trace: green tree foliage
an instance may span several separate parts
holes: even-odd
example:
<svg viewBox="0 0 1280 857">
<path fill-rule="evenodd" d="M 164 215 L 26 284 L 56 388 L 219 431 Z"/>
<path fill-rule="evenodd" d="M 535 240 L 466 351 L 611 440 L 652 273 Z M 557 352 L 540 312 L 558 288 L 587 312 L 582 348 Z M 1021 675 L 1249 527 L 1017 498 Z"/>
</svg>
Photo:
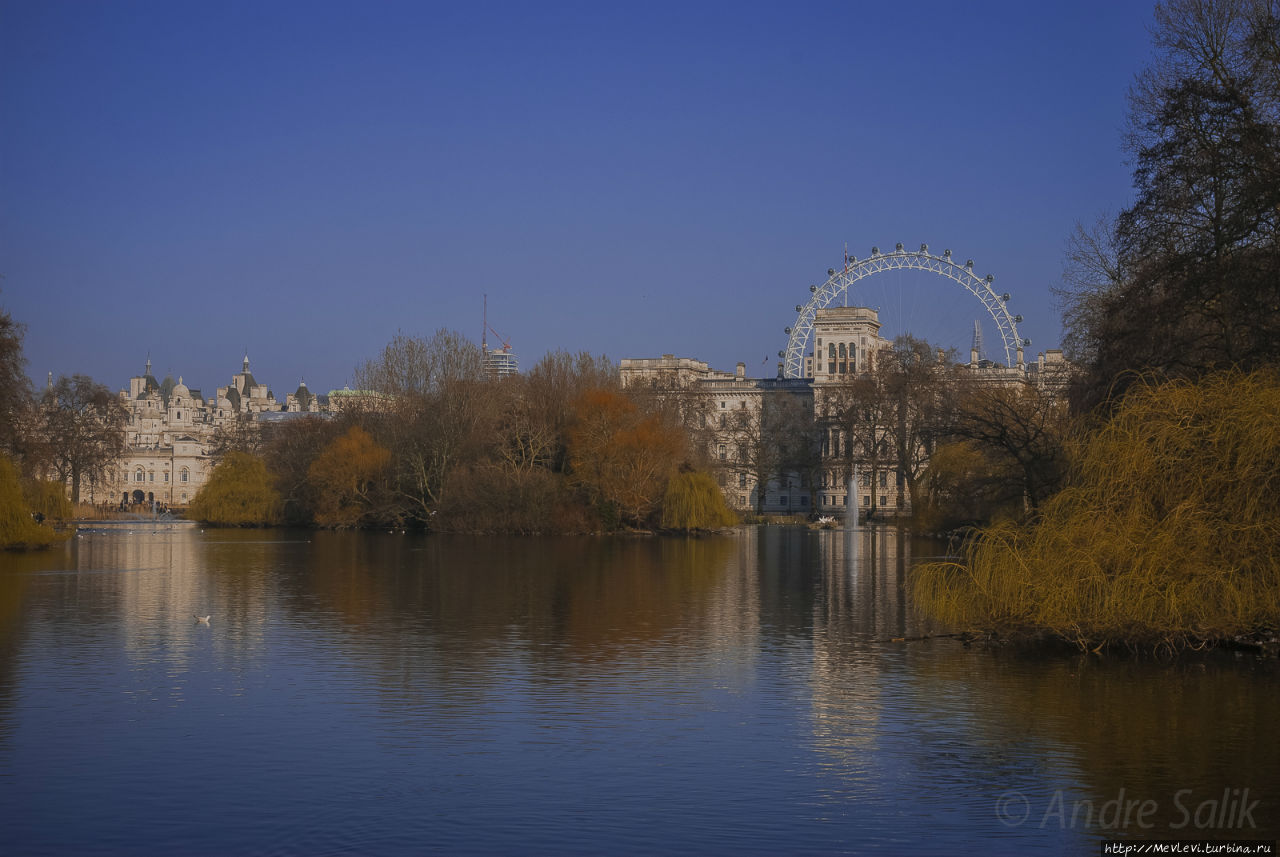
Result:
<svg viewBox="0 0 1280 857">
<path fill-rule="evenodd" d="M 25 444 L 36 468 L 51 471 L 62 481 L 70 483 L 72 502 L 80 502 L 83 483 L 92 487 L 103 481 L 107 468 L 114 465 L 124 451 L 124 428 L 128 412 L 110 389 L 86 376 L 77 374 L 71 377 L 61 377 L 44 392 L 35 413 L 34 425 Z"/>
<path fill-rule="evenodd" d="M 339 528 L 353 527 L 374 521 L 378 511 L 379 495 L 386 494 L 385 477 L 391 458 L 390 451 L 376 443 L 368 432 L 358 426 L 352 426 L 348 431 L 328 444 L 309 466 L 309 478 L 316 500 L 316 520 L 321 526 Z"/>
<path fill-rule="evenodd" d="M 66 520 L 71 518 L 75 512 L 67 496 L 65 483 L 31 478 L 23 481 L 23 493 L 30 510 L 41 515 L 46 519 Z"/>
<path fill-rule="evenodd" d="M 221 526 L 268 526 L 278 523 L 280 518 L 281 499 L 265 463 L 261 458 L 244 452 L 230 452 L 214 470 L 208 481 L 197 494 L 187 512 L 188 517 L 209 524 Z"/>
<path fill-rule="evenodd" d="M 738 519 L 727 506 L 723 496 L 713 477 L 705 472 L 688 470 L 677 473 L 670 478 L 662 503 L 662 526 L 666 529 L 689 531 L 715 529 L 734 525 Z"/>
<path fill-rule="evenodd" d="M 1084 408 L 1117 397 L 1147 369 L 1172 377 L 1191 377 L 1228 367 L 1254 368 L 1280 362 L 1280 127 L 1280 53 L 1275 3 L 1265 0 L 1171 0 L 1156 7 L 1155 38 L 1158 56 L 1131 92 L 1129 148 L 1134 157 L 1136 201 L 1117 218 L 1112 229 L 1080 230 L 1074 240 L 1066 278 L 1068 344 L 1072 357 L 1084 366 L 1075 400 Z"/>
<path fill-rule="evenodd" d="M 1034 526 L 994 525 L 971 543 L 966 561 L 925 565 L 917 571 L 913 587 L 918 604 L 951 625 L 1019 632 L 1049 632 L 1090 648 L 1110 643 L 1179 646 L 1280 626 L 1280 410 L 1280 376 L 1272 369 L 1246 375 L 1236 372 L 1207 376 L 1200 381 L 1136 385 L 1107 422 L 1081 442 L 1073 484 L 1048 500 Z"/>
<path fill-rule="evenodd" d="M 7 456 L 0 453 L 0 549 L 29 549 L 47 547 L 63 539 L 47 525 L 37 524 L 25 499 L 17 471 Z"/>
</svg>

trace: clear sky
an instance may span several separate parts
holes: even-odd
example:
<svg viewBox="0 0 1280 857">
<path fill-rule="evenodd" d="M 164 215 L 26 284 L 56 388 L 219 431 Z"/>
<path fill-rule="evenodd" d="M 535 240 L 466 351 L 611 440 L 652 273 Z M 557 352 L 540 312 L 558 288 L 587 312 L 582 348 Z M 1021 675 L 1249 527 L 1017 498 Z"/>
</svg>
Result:
<svg viewBox="0 0 1280 857">
<path fill-rule="evenodd" d="M 399 331 L 424 336 L 446 327 L 480 340 L 484 293 L 491 326 L 508 339 L 526 369 L 549 350 L 587 351 L 616 359 L 674 353 L 770 376 L 799 305 L 848 250 L 864 257 L 873 245 L 950 248 L 1011 293 L 1033 353 L 1061 342 L 1060 317 L 1049 290 L 1061 274 L 1064 241 L 1074 224 L 1128 203 L 1131 171 L 1120 146 L 1127 88 L 1150 56 L 1147 2 L 653 2 L 248 2 L 0 0 L 0 304 L 28 327 L 24 346 L 32 378 L 80 372 L 119 390 L 151 355 L 157 377 L 170 372 L 207 392 L 230 381 L 247 348 L 255 375 L 282 399 L 303 377 L 317 393 L 342 386 Z M 960 288 L 936 276 L 881 284 L 922 296 Z M 945 311 L 966 344 L 982 308 L 970 297 L 967 309 Z M 939 312 L 940 301 L 914 300 L 915 313 Z M 885 317 L 886 334 L 914 323 Z"/>
</svg>

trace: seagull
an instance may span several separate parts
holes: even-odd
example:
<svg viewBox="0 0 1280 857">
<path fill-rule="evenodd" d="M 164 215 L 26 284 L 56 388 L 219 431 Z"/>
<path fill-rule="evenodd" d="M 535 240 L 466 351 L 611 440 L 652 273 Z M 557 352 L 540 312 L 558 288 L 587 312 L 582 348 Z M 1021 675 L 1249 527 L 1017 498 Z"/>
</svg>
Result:
<svg viewBox="0 0 1280 857">
<path fill-rule="evenodd" d="M 197 623 L 201 625 L 208 626 L 210 621 L 211 615 L 206 615 L 202 617 L 197 615 L 193 614 L 193 618 L 196 619 Z"/>
</svg>

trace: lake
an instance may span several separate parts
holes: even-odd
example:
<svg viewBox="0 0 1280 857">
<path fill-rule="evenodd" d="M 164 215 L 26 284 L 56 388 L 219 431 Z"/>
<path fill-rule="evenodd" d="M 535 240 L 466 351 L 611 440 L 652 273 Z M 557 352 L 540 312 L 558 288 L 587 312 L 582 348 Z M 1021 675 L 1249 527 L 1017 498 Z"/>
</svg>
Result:
<svg viewBox="0 0 1280 857">
<path fill-rule="evenodd" d="M 886 527 L 854 533 L 765 526 L 709 538 L 514 538 L 298 531 L 150 530 L 87 533 L 48 553 L 0 555 L 0 849 L 13 854 L 1019 854 L 1098 854 L 1102 839 L 1277 839 L 1280 795 L 1280 672 L 1276 661 L 1228 651 L 1169 660 L 966 647 L 957 639 L 895 640 L 944 631 L 914 611 L 905 584 L 910 565 L 942 548 Z"/>
</svg>

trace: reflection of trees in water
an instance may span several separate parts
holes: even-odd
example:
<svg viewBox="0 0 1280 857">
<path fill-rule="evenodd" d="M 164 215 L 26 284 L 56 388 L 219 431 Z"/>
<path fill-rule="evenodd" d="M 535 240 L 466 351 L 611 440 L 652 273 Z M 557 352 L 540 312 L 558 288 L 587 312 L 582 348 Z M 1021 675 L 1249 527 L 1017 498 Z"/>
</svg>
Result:
<svg viewBox="0 0 1280 857">
<path fill-rule="evenodd" d="M 470 716 L 491 713 L 486 706 L 525 698 L 533 706 L 542 688 L 558 685 L 587 692 L 588 686 L 625 680 L 652 684 L 656 692 L 669 692 L 679 679 L 666 670 L 684 656 L 756 634 L 754 571 L 740 566 L 741 539 L 725 537 L 698 539 L 634 538 L 405 537 L 356 533 L 316 533 L 305 577 L 294 580 L 289 609 L 328 624 L 338 619 L 347 656 L 377 676 L 383 709 L 405 715 L 405 723 L 420 722 L 423 714 Z M 643 669 L 646 658 L 655 669 Z"/>
<path fill-rule="evenodd" d="M 1125 800 L 1155 801 L 1159 809 L 1146 818 L 1153 827 L 1143 835 L 1167 837 L 1179 831 L 1169 826 L 1187 820 L 1175 801 L 1177 791 L 1191 789 L 1177 800 L 1193 815 L 1199 802 L 1222 800 L 1224 789 L 1250 789 L 1252 798 L 1262 801 L 1253 815 L 1259 830 L 1195 830 L 1194 820 L 1179 835 L 1275 839 L 1280 831 L 1280 743 L 1274 739 L 1274 717 L 1280 706 L 1280 667 L 1275 662 L 1220 653 L 1165 662 L 1142 659 L 1098 659 L 1088 656 L 1064 656 L 1041 652 L 992 652 L 945 647 L 913 659 L 913 675 L 922 698 L 962 695 L 971 715 L 963 720 L 969 743 L 990 746 L 1015 744 L 1045 760 L 1039 776 L 1043 780 L 1066 773 L 1081 784 L 1082 793 L 1064 796 L 1068 827 L 1074 800 L 1092 800 L 1096 820 L 1104 802 L 1116 799 L 1123 788 Z M 1038 825 L 1048 806 L 1033 804 L 1034 819 Z M 937 764 L 936 755 L 925 752 L 921 764 Z M 1142 835 L 1135 823 L 1126 832 Z"/>
<path fill-rule="evenodd" d="M 884 779 L 885 773 L 871 768 L 892 758 L 898 782 L 917 783 L 922 792 L 945 795 L 999 833 L 991 802 L 1010 788 L 1027 793 L 1032 808 L 1026 832 L 1043 820 L 1053 794 L 1061 788 L 1068 828 L 1075 801 L 1093 800 L 1094 828 L 1077 823 L 1074 836 L 1107 833 L 1096 823 L 1103 804 L 1124 792 L 1125 800 L 1156 801 L 1149 832 L 1132 825 L 1124 832 L 1150 836 L 1197 835 L 1275 839 L 1280 830 L 1280 749 L 1270 722 L 1280 705 L 1280 664 L 1222 653 L 1167 662 L 1063 656 L 1055 653 L 965 649 L 954 640 L 887 644 L 874 641 L 928 633 L 928 618 L 914 612 L 903 584 L 912 559 L 936 552 L 934 545 L 895 538 L 891 531 L 862 532 L 855 549 L 842 532 L 821 533 L 823 588 L 813 604 L 812 734 L 829 772 L 848 784 L 843 800 Z M 1225 789 L 1247 789 L 1260 803 L 1254 815 L 1260 830 L 1176 830 L 1169 825 L 1187 820 L 1174 800 L 1180 789 L 1191 789 L 1178 800 L 1193 814 L 1202 801 L 1221 801 Z M 1057 816 L 1049 817 L 1046 830 L 1059 830 Z"/>
<path fill-rule="evenodd" d="M 59 544 L 50 550 L 33 553 L 10 553 L 3 556 L 3 566 L 0 570 L 0 741 L 6 737 L 6 725 L 12 721 L 6 712 L 12 707 L 16 682 L 14 676 L 28 623 L 26 612 L 30 573 L 49 567 L 51 563 L 62 563 L 65 547 Z"/>
</svg>

